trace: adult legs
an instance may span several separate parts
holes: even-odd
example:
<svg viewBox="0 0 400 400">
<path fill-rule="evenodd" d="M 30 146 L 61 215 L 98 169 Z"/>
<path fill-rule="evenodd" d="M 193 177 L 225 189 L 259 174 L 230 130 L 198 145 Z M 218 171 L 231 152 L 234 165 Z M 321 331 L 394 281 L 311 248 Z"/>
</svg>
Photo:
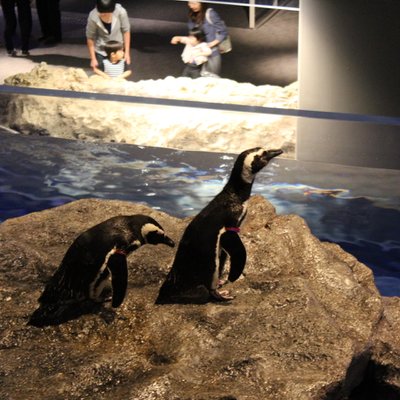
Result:
<svg viewBox="0 0 400 400">
<path fill-rule="evenodd" d="M 32 16 L 30 4 L 30 0 L 17 0 L 18 16 L 18 20 L 20 28 L 21 36 L 21 50 L 26 53 L 29 49 L 29 43 L 32 30 Z"/>
<path fill-rule="evenodd" d="M 203 69 L 203 71 L 210 74 L 219 76 L 221 71 L 221 55 L 218 53 L 208 58 L 208 60 Z M 208 74 L 203 74 L 206 75 Z"/>
<path fill-rule="evenodd" d="M 15 0 L 2 0 L 1 5 L 4 17 L 5 23 L 4 37 L 5 43 L 6 48 L 9 53 L 14 49 L 13 37 L 15 33 L 17 24 L 17 20 L 15 12 Z"/>
<path fill-rule="evenodd" d="M 61 14 L 59 4 L 59 0 L 47 0 L 48 23 L 50 35 L 56 42 L 60 42 L 62 40 L 61 21 Z"/>
<path fill-rule="evenodd" d="M 37 12 L 41 29 L 43 38 L 50 36 L 48 25 L 47 20 L 48 22 L 47 5 L 47 0 L 36 0 L 36 4 Z"/>
<path fill-rule="evenodd" d="M 61 14 L 59 6 L 59 0 L 36 0 L 37 11 L 42 32 L 43 37 L 47 39 L 49 43 L 52 42 L 54 43 L 62 41 L 61 24 Z"/>
</svg>

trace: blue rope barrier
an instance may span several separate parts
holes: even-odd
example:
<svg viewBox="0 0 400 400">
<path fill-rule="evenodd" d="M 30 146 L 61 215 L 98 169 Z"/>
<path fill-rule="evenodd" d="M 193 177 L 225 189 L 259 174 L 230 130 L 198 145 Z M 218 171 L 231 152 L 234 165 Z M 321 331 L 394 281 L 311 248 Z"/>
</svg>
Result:
<svg viewBox="0 0 400 400">
<path fill-rule="evenodd" d="M 183 107 L 207 109 L 236 112 L 241 112 L 278 115 L 296 117 L 333 120 L 351 122 L 358 122 L 378 124 L 383 125 L 400 126 L 400 117 L 395 117 L 337 112 L 331 112 L 311 110 L 269 107 L 207 102 L 187 100 L 169 99 L 113 94 L 82 92 L 27 87 L 6 85 L 0 85 L 0 94 L 9 94 L 30 95 L 79 99 L 103 101 L 111 101 L 153 105 Z"/>
</svg>

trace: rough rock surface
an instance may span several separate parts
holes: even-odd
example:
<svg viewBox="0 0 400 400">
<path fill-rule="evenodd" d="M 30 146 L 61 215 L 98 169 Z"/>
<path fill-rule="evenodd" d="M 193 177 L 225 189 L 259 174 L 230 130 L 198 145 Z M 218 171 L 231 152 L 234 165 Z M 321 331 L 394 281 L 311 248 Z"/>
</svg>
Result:
<svg viewBox="0 0 400 400">
<path fill-rule="evenodd" d="M 370 393 L 371 389 L 370 382 L 378 382 L 375 386 L 376 396 L 377 399 L 394 400 L 400 399 L 400 338 L 399 334 L 400 330 L 400 297 L 390 297 L 388 298 L 383 298 L 384 312 L 383 318 L 375 335 L 374 341 L 375 343 L 369 373 L 366 384 L 367 389 Z"/>
<path fill-rule="evenodd" d="M 85 315 L 61 325 L 41 329 L 25 325 L 46 282 L 52 274 L 69 246 L 78 234 L 92 225 L 118 214 L 146 213 L 158 220 L 172 238 L 177 242 L 189 220 L 175 218 L 142 205 L 119 201 L 81 200 L 56 208 L 5 221 L 0 226 L 0 298 L 2 305 L 0 320 L 0 398 L 5 400 L 18 399 L 118 399 L 149 400 L 153 399 L 184 400 L 293 400 L 346 399 L 367 376 L 379 378 L 391 395 L 400 387 L 399 376 L 399 324 L 398 299 L 382 300 L 374 284 L 371 271 L 336 245 L 321 242 L 311 234 L 303 219 L 294 215 L 276 215 L 273 206 L 260 196 L 250 198 L 248 213 L 241 234 L 248 253 L 246 275 L 229 287 L 237 297 L 230 304 L 184 305 L 154 305 L 158 290 L 169 268 L 175 250 L 162 246 L 144 246 L 129 257 L 129 284 L 127 296 L 122 306 L 114 311 L 107 304 L 97 313 Z M 378 376 L 378 365 L 385 369 Z"/>
<path fill-rule="evenodd" d="M 249 148 L 268 143 L 268 148 L 283 148 L 286 157 L 293 155 L 295 139 L 296 118 L 276 115 L 229 112 L 207 109 L 190 109 L 179 107 L 146 105 L 106 101 L 82 100 L 35 96 L 14 95 L 2 96 L 0 117 L 2 124 L 26 134 L 36 133 L 58 137 L 121 142 L 143 145 L 175 148 L 180 149 L 218 151 L 239 153 L 243 147 Z M 82 69 L 49 67 L 44 62 L 30 72 L 17 74 L 6 79 L 4 84 L 77 91 L 177 99 L 274 107 L 297 108 L 298 92 L 296 82 L 284 88 L 268 85 L 256 86 L 249 83 L 239 83 L 226 79 L 201 78 L 197 79 L 168 77 L 160 80 L 147 80 L 136 82 L 121 80 L 108 80 L 95 75 L 89 78 Z"/>
</svg>

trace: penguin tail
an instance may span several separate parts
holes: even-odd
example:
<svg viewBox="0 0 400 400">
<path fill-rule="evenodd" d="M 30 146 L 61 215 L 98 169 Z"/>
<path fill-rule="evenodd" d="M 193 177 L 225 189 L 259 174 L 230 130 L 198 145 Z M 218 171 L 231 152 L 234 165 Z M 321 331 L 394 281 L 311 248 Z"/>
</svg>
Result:
<svg viewBox="0 0 400 400">
<path fill-rule="evenodd" d="M 48 325 L 52 325 L 56 324 L 56 320 L 60 313 L 59 307 L 54 304 L 43 304 L 37 309 L 33 312 L 29 319 L 28 324 L 34 326 L 39 327 L 43 327 Z"/>
<path fill-rule="evenodd" d="M 173 303 L 171 300 L 171 296 L 176 290 L 174 282 L 175 282 L 174 276 L 174 272 L 172 269 L 168 274 L 165 280 L 159 290 L 159 291 L 155 304 L 169 304 Z"/>
<path fill-rule="evenodd" d="M 41 327 L 60 324 L 79 317 L 85 314 L 94 313 L 100 309 L 101 305 L 91 301 L 87 301 L 82 303 L 64 303 L 42 304 L 32 314 L 29 319 L 28 324 L 29 325 L 37 327 Z"/>
<path fill-rule="evenodd" d="M 194 282 L 182 282 L 183 280 L 177 273 L 173 266 L 168 274 L 159 291 L 155 304 L 206 304 L 210 299 L 210 293 L 206 286 L 200 283 Z"/>
<path fill-rule="evenodd" d="M 168 292 L 170 291 L 166 290 L 165 285 L 163 285 L 160 289 L 156 300 L 155 303 L 156 304 L 168 304 L 171 302 L 167 300 L 170 298 L 168 297 L 170 297 Z"/>
<path fill-rule="evenodd" d="M 172 290 L 172 287 L 162 287 L 156 300 L 155 304 L 203 304 L 207 303 L 210 299 L 210 293 L 208 289 L 203 285 L 199 285 L 199 286 L 188 289 L 184 291 Z"/>
</svg>

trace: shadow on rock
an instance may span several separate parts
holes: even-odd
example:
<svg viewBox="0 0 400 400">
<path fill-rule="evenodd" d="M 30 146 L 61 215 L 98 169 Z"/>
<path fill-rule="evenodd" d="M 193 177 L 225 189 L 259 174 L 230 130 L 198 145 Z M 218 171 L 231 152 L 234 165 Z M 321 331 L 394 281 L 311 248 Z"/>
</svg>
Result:
<svg viewBox="0 0 400 400">
<path fill-rule="evenodd" d="M 80 317 L 87 314 L 97 314 L 107 323 L 111 323 L 115 317 L 115 312 L 110 309 L 106 309 L 102 304 L 88 300 L 79 303 L 73 302 L 65 304 L 49 304 L 41 305 L 31 316 L 27 324 L 37 327 L 41 327 L 53 325 L 58 325 Z"/>
</svg>

